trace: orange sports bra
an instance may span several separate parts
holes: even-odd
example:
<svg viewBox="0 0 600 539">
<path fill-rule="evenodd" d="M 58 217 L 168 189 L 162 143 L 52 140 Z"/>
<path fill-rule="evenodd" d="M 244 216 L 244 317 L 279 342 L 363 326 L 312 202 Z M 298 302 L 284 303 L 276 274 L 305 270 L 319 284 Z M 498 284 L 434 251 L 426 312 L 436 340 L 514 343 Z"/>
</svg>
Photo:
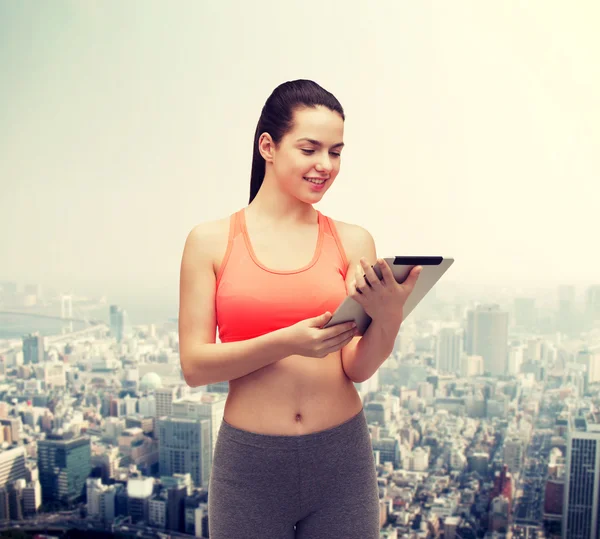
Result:
<svg viewBox="0 0 600 539">
<path fill-rule="evenodd" d="M 231 215 L 228 243 L 224 258 L 217 275 L 215 305 L 219 339 L 223 342 L 247 340 L 322 314 L 327 311 L 333 313 L 347 295 L 345 281 L 348 262 L 333 221 L 318 211 L 318 241 L 311 261 L 304 267 L 294 270 L 275 270 L 265 267 L 255 256 L 246 227 L 244 208 Z"/>
</svg>

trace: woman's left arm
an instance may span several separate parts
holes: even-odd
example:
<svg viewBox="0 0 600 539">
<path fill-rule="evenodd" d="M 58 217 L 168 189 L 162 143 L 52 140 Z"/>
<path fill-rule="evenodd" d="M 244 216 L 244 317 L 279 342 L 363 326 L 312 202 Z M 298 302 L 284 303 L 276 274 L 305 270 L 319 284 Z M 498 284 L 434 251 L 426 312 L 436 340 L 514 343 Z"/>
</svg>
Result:
<svg viewBox="0 0 600 539">
<path fill-rule="evenodd" d="M 363 336 L 354 339 L 342 349 L 342 366 L 347 377 L 354 382 L 362 382 L 370 378 L 393 352 L 394 344 L 403 319 L 403 305 L 414 286 L 420 272 L 420 267 L 414 268 L 405 282 L 401 284 L 397 283 L 390 268 L 386 262 L 377 258 L 374 240 L 369 232 L 359 226 L 345 225 L 340 229 L 340 236 L 344 244 L 349 262 L 346 278 L 346 284 L 348 295 L 358 302 L 373 320 Z M 372 268 L 377 262 L 381 267 L 383 279 L 379 280 Z"/>
</svg>

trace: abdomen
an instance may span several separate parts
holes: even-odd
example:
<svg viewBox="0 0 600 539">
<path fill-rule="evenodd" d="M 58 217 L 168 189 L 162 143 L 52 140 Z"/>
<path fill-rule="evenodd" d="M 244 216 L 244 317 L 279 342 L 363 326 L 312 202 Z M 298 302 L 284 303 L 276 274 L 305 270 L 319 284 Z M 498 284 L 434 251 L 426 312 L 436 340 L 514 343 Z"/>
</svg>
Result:
<svg viewBox="0 0 600 539">
<path fill-rule="evenodd" d="M 310 358 L 299 356 L 290 356 L 240 378 L 229 381 L 229 393 L 225 409 L 225 420 L 236 427 L 254 432 L 266 434 L 295 435 L 315 432 L 336 426 L 358 413 L 363 405 L 353 382 L 346 377 L 341 364 L 341 351 L 322 358 Z"/>
</svg>

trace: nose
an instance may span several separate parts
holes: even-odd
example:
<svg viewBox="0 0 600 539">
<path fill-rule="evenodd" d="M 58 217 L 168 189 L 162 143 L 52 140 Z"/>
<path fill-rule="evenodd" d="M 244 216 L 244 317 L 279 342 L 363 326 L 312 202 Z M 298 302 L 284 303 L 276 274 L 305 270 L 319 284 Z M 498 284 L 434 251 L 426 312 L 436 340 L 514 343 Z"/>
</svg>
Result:
<svg viewBox="0 0 600 539">
<path fill-rule="evenodd" d="M 332 168 L 333 168 L 332 164 L 332 160 L 330 158 L 328 154 L 326 154 L 326 155 L 320 158 L 320 163 L 316 165 L 317 171 L 324 171 L 331 172 Z"/>
</svg>

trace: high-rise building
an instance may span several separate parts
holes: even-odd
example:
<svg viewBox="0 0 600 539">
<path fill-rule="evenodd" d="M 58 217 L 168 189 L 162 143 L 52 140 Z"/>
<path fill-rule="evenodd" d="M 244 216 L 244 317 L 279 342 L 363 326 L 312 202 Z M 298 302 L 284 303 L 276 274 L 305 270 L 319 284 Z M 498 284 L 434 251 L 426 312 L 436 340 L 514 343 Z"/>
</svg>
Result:
<svg viewBox="0 0 600 539">
<path fill-rule="evenodd" d="M 472 335 L 471 343 L 473 350 L 470 354 L 483 356 L 484 371 L 492 375 L 500 376 L 507 373 L 508 363 L 508 312 L 501 310 L 497 304 L 479 305 L 472 313 L 472 324 L 470 324 Z"/>
<path fill-rule="evenodd" d="M 153 394 L 141 397 L 138 402 L 139 408 L 139 414 L 143 417 L 156 417 L 156 399 Z"/>
<path fill-rule="evenodd" d="M 584 390 L 587 391 L 590 385 L 600 382 L 600 353 L 585 348 L 577 351 L 574 362 L 583 367 Z"/>
<path fill-rule="evenodd" d="M 33 515 L 38 511 L 41 505 L 42 501 L 41 486 L 38 479 L 26 483 L 24 479 L 23 479 L 20 480 L 21 484 L 25 483 L 21 489 L 23 506 L 23 512 L 25 516 Z"/>
<path fill-rule="evenodd" d="M 156 388 L 154 394 L 155 398 L 156 416 L 158 418 L 172 415 L 172 404 L 178 397 L 178 390 L 176 386 L 169 387 L 164 387 Z"/>
<path fill-rule="evenodd" d="M 459 329 L 446 327 L 440 329 L 437 337 L 436 354 L 436 366 L 439 371 L 443 373 L 452 373 L 459 374 L 461 367 L 461 358 L 463 354 L 463 345 L 464 341 L 463 330 Z"/>
<path fill-rule="evenodd" d="M 381 438 L 372 441 L 372 445 L 374 453 L 379 455 L 379 461 L 382 465 L 386 462 L 391 462 L 394 468 L 398 468 L 401 463 L 401 450 L 399 440 L 396 438 Z"/>
<path fill-rule="evenodd" d="M 39 334 L 39 332 L 34 332 L 22 337 L 23 359 L 24 365 L 41 363 L 44 361 L 45 355 L 44 337 Z"/>
<path fill-rule="evenodd" d="M 227 396 L 222 393 L 212 393 L 202 392 L 188 395 L 173 402 L 171 415 L 174 417 L 182 417 L 194 419 L 206 419 L 210 421 L 211 445 L 211 467 L 212 465 L 212 455 L 214 451 L 219 430 L 223 418 Z"/>
<path fill-rule="evenodd" d="M 197 487 L 207 488 L 210 474 L 211 450 L 210 421 L 206 420 L 178 417 L 163 417 L 158 420 L 159 444 L 159 471 L 162 476 L 189 473 Z"/>
<path fill-rule="evenodd" d="M 24 446 L 18 446 L 12 448 L 0 451 L 0 488 L 4 488 L 9 484 L 19 479 L 26 478 L 27 474 L 26 467 L 26 455 Z"/>
<path fill-rule="evenodd" d="M 120 307 L 116 305 L 110 305 L 110 335 L 115 338 L 118 342 L 122 342 L 125 332 L 125 322 L 126 314 L 124 310 Z"/>
<path fill-rule="evenodd" d="M 11 444 L 20 440 L 22 428 L 22 421 L 20 416 L 18 417 L 9 417 L 0 419 L 0 425 L 3 431 L 3 440 Z"/>
<path fill-rule="evenodd" d="M 509 439 L 505 440 L 503 450 L 503 460 L 509 471 L 513 474 L 517 474 L 520 472 L 524 454 L 524 449 L 522 441 L 516 437 L 512 437 Z"/>
<path fill-rule="evenodd" d="M 91 448 L 90 439 L 85 436 L 75 436 L 71 433 L 63 434 L 48 434 L 46 439 L 38 441 L 38 458 L 39 478 L 42 488 L 42 494 L 44 502 L 52 501 L 71 502 L 83 494 L 85 483 L 92 469 L 91 460 Z"/>
<path fill-rule="evenodd" d="M 188 493 L 188 491 L 185 485 L 180 485 L 168 488 L 167 501 L 167 511 L 166 526 L 168 530 L 179 532 L 185 532 L 185 499 Z"/>
<path fill-rule="evenodd" d="M 88 478 L 86 482 L 87 498 L 87 512 L 88 516 L 101 519 L 104 524 L 112 522 L 115 517 L 115 499 L 116 489 L 115 485 L 107 485 L 103 484 L 101 478 Z"/>
<path fill-rule="evenodd" d="M 149 513 L 150 501 L 153 493 L 154 481 L 153 477 L 130 477 L 127 482 L 127 514 L 131 517 L 133 524 L 141 521 L 148 522 L 149 518 Z"/>
<path fill-rule="evenodd" d="M 509 355 L 507 367 L 507 374 L 513 376 L 517 376 L 521 371 L 526 356 L 525 349 L 524 345 L 518 344 L 509 348 Z"/>
<path fill-rule="evenodd" d="M 567 448 L 565 482 L 563 504 L 562 539 L 597 539 L 600 535 L 599 508 L 600 484 L 600 425 L 583 418 L 570 418 L 567 436 Z"/>
<path fill-rule="evenodd" d="M 65 364 L 59 361 L 50 361 L 34 368 L 36 379 L 42 382 L 44 389 L 48 390 L 51 388 L 62 387 L 62 388 L 66 387 L 66 371 Z"/>
<path fill-rule="evenodd" d="M 494 481 L 492 490 L 490 494 L 490 499 L 492 500 L 499 496 L 506 498 L 508 505 L 508 511 L 510 512 L 512 503 L 513 489 L 513 480 L 512 475 L 509 471 L 508 467 L 505 463 L 500 470 L 496 471 L 494 475 Z"/>
</svg>

